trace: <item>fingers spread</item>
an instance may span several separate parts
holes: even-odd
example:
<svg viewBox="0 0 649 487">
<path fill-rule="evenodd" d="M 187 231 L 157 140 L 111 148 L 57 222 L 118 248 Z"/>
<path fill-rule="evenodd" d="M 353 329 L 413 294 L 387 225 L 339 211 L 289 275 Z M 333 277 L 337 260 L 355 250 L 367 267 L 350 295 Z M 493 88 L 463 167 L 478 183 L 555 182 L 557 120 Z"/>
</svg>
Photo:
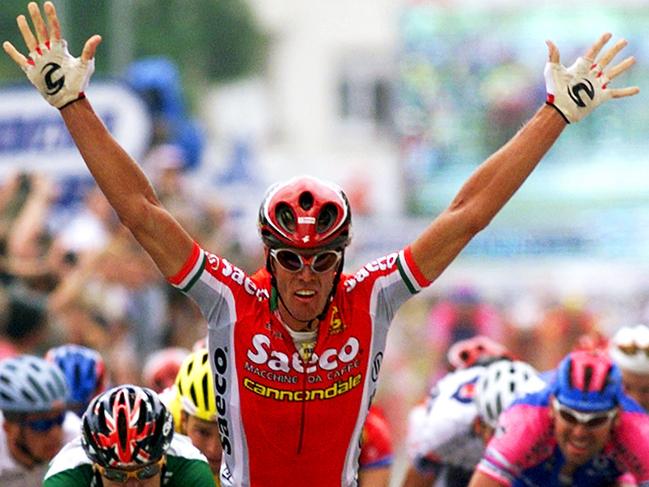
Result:
<svg viewBox="0 0 649 487">
<path fill-rule="evenodd" d="M 55 7 L 50 1 L 44 3 L 44 8 L 48 21 L 50 28 L 50 40 L 61 40 L 61 30 L 59 21 L 57 16 Z"/>
<path fill-rule="evenodd" d="M 621 40 L 617 41 L 615 45 L 605 53 L 602 57 L 597 63 L 603 68 L 608 65 L 613 58 L 625 47 L 627 46 L 628 42 L 622 38 Z"/>
<path fill-rule="evenodd" d="M 621 98 L 631 96 L 638 94 L 640 90 L 639 87 L 629 87 L 625 88 L 611 89 L 610 92 L 612 98 Z"/>
<path fill-rule="evenodd" d="M 618 64 L 607 71 L 607 76 L 609 79 L 613 79 L 628 69 L 635 64 L 636 60 L 633 56 L 627 58 Z"/>
<path fill-rule="evenodd" d="M 548 58 L 549 62 L 554 63 L 559 63 L 560 61 L 560 55 L 558 49 L 555 44 L 551 41 L 550 40 L 546 40 L 546 44 L 548 48 Z"/>
<path fill-rule="evenodd" d="M 28 6 L 28 10 L 30 14 L 39 45 L 49 40 L 49 37 L 45 23 L 41 14 L 39 6 L 34 2 L 30 2 Z"/>
<path fill-rule="evenodd" d="M 17 23 L 29 53 L 35 51 L 37 46 L 37 42 L 30 28 L 24 15 L 19 15 L 17 18 Z"/>
<path fill-rule="evenodd" d="M 608 33 L 604 33 L 599 39 L 588 51 L 585 55 L 584 58 L 592 62 L 596 57 L 599 53 L 603 47 L 610 39 L 612 34 Z"/>
<path fill-rule="evenodd" d="M 87 40 L 84 46 L 81 57 L 82 61 L 88 61 L 93 58 L 94 58 L 97 47 L 101 42 L 102 38 L 98 35 L 94 35 Z"/>
<path fill-rule="evenodd" d="M 7 54 L 19 67 L 24 68 L 28 62 L 26 57 L 19 52 L 8 40 L 3 43 L 3 49 Z"/>
</svg>

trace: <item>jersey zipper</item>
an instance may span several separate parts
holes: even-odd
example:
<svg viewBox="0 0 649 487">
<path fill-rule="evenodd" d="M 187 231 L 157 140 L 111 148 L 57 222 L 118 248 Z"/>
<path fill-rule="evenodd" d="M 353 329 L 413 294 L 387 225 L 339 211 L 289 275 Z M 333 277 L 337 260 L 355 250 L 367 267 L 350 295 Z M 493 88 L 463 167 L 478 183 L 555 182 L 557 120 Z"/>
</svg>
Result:
<svg viewBox="0 0 649 487">
<path fill-rule="evenodd" d="M 301 407 L 301 411 L 300 428 L 297 449 L 297 454 L 300 454 L 302 450 L 303 444 L 305 426 L 306 416 L 306 405 L 307 401 L 303 399 Z M 304 371 L 302 375 L 302 387 L 303 397 L 306 397 L 307 374 L 306 369 L 306 363 L 302 359 Z"/>
</svg>

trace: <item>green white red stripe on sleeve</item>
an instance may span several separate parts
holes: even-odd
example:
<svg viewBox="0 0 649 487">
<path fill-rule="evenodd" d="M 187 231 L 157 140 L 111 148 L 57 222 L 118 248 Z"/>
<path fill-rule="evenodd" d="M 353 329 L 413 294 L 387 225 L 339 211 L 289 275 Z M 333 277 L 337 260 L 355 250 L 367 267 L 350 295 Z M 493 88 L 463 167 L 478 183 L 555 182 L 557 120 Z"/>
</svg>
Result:
<svg viewBox="0 0 649 487">
<path fill-rule="evenodd" d="M 194 246 L 189 257 L 179 272 L 172 276 L 167 277 L 167 281 L 175 287 L 186 293 L 198 278 L 205 266 L 206 255 L 202 248 L 194 241 Z"/>
<path fill-rule="evenodd" d="M 410 246 L 409 246 L 399 252 L 399 258 L 397 261 L 398 268 L 401 275 L 408 288 L 413 294 L 417 293 L 432 283 L 423 274 L 417 266 L 413 259 Z"/>
</svg>

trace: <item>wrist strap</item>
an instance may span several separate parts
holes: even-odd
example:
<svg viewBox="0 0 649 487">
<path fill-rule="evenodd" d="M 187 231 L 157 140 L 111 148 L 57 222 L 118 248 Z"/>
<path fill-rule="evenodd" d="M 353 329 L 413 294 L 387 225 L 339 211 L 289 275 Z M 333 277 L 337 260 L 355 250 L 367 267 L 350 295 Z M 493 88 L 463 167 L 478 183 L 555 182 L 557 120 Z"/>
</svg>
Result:
<svg viewBox="0 0 649 487">
<path fill-rule="evenodd" d="M 85 92 L 81 92 L 77 98 L 66 103 L 63 106 L 59 107 L 59 110 L 62 110 L 68 106 L 78 101 L 86 98 Z"/>
<path fill-rule="evenodd" d="M 550 106 L 553 108 L 560 114 L 567 124 L 570 124 L 570 122 L 563 112 L 552 103 L 548 101 L 545 101 L 546 105 Z"/>
</svg>

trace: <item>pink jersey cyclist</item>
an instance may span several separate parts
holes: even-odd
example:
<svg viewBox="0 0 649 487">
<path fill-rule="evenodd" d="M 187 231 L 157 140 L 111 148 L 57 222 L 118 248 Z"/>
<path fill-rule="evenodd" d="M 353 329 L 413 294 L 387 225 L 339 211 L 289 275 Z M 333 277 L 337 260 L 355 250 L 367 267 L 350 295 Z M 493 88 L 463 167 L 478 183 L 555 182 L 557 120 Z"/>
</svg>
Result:
<svg viewBox="0 0 649 487">
<path fill-rule="evenodd" d="M 641 486 L 649 486 L 649 418 L 637 404 L 621 392 L 619 369 L 602 352 L 572 352 L 560 364 L 554 383 L 542 391 L 528 396 L 518 401 L 500 416 L 497 434 L 490 442 L 470 486 L 512 485 L 517 486 L 612 486 L 623 473 L 630 472 Z"/>
<path fill-rule="evenodd" d="M 278 320 L 276 295 L 271 290 L 269 274 L 264 268 L 251 277 L 225 259 L 208 253 L 196 245 L 193 254 L 179 274 L 170 279 L 171 283 L 195 299 L 208 319 L 210 355 L 214 372 L 224 457 L 222 485 L 293 485 L 297 482 L 314 486 L 355 485 L 356 468 L 360 452 L 359 441 L 366 414 L 375 390 L 390 321 L 401 304 L 428 283 L 413 262 L 409 248 L 383 257 L 366 265 L 353 275 L 342 275 L 337 290 L 324 318 L 309 360 L 305 363 L 288 329 Z M 288 462 L 294 467 L 289 470 L 284 467 Z"/>
</svg>

